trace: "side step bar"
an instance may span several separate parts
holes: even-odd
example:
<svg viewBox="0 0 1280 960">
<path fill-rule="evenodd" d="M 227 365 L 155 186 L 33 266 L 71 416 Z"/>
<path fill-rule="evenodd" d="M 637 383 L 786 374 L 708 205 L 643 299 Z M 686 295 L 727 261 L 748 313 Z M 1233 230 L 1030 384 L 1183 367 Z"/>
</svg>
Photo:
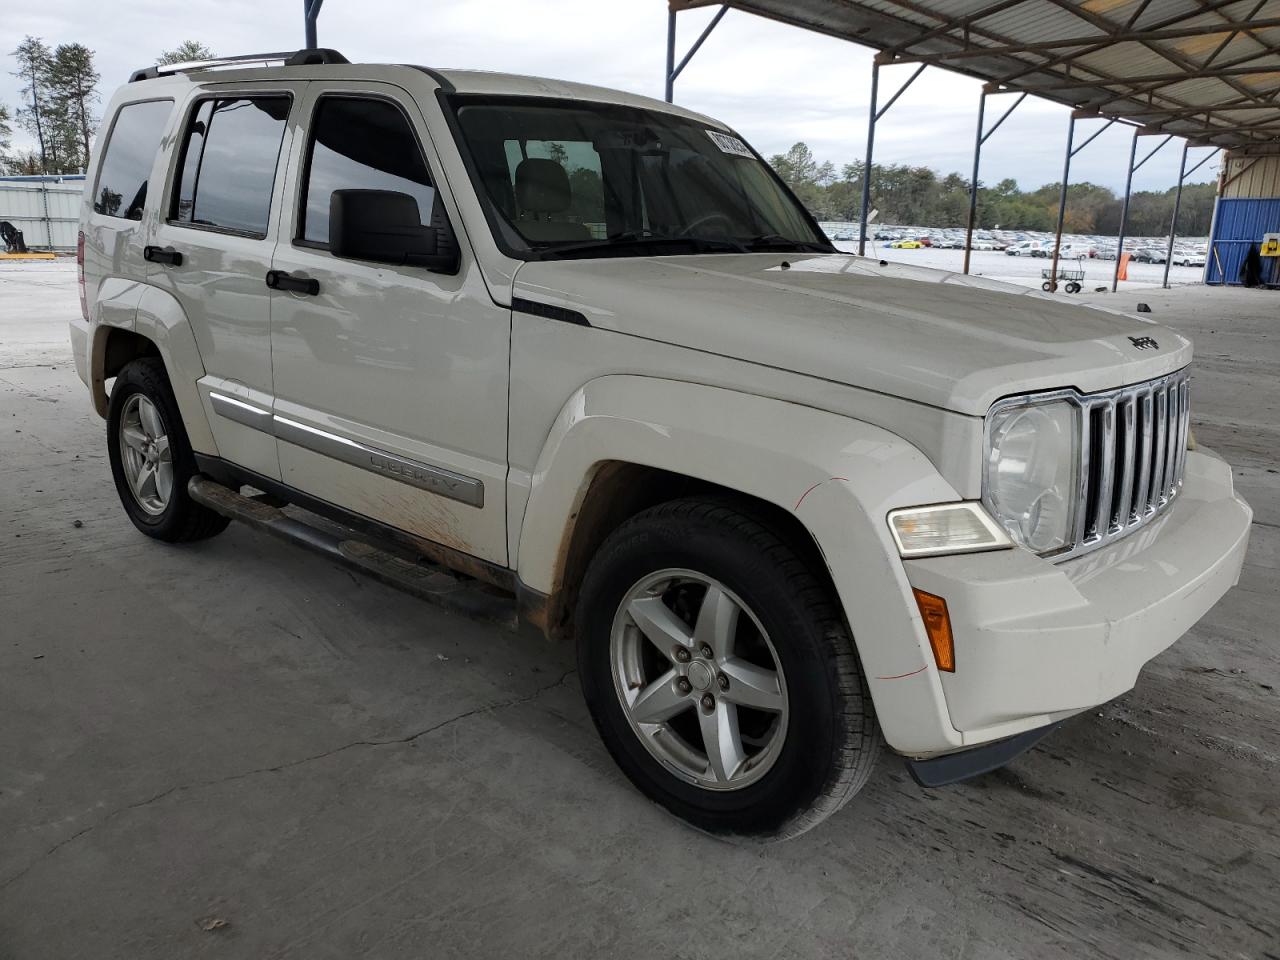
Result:
<svg viewBox="0 0 1280 960">
<path fill-rule="evenodd" d="M 443 567 L 426 561 L 408 559 L 366 541 L 354 531 L 318 517 L 314 524 L 289 514 L 266 499 L 252 498 L 198 474 L 189 480 L 188 493 L 193 500 L 222 515 L 245 524 L 256 530 L 306 548 L 381 582 L 471 618 L 487 621 L 515 630 L 519 623 L 515 598 L 499 594 L 480 582 L 453 574 Z"/>
</svg>

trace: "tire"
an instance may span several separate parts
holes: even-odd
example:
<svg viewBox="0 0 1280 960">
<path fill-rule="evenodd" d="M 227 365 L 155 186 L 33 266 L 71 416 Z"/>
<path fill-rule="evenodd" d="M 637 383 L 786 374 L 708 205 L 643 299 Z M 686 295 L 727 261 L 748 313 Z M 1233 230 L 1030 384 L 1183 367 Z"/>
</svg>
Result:
<svg viewBox="0 0 1280 960">
<path fill-rule="evenodd" d="M 602 740 L 621 769 L 644 794 L 696 827 L 712 833 L 783 839 L 805 832 L 842 807 L 868 780 L 881 745 L 874 711 L 854 646 L 830 589 L 785 541 L 758 519 L 728 500 L 693 498 L 661 504 L 629 520 L 610 535 L 594 557 L 582 584 L 577 611 L 577 651 L 582 691 Z M 692 639 L 693 658 L 682 665 L 677 642 L 665 656 L 651 635 L 690 637 L 714 587 L 721 602 L 739 605 L 735 627 L 711 657 L 703 654 Z M 651 726 L 662 730 L 643 737 L 637 716 L 652 690 L 671 701 L 673 714 Z M 710 723 L 716 731 L 731 730 L 742 749 L 716 751 L 725 761 L 717 767 L 702 735 Z M 770 656 L 776 668 L 771 682 L 742 683 L 741 676 L 767 677 Z M 653 627 L 655 611 L 673 632 L 665 634 Z M 644 677 L 623 684 L 628 665 Z M 769 710 L 745 706 L 759 694 Z M 649 605 L 639 619 L 632 615 L 637 603 Z M 700 595 L 698 577 L 709 583 Z"/>
<path fill-rule="evenodd" d="M 1081 288 L 1080 285 L 1074 282 L 1071 282 L 1065 285 L 1065 293 L 1072 294 L 1079 292 Z"/>
<path fill-rule="evenodd" d="M 1055 284 L 1047 280 L 1042 283 L 1042 290 L 1045 292 L 1052 292 L 1056 289 Z"/>
<path fill-rule="evenodd" d="M 228 527 L 229 519 L 191 500 L 187 493 L 187 483 L 197 472 L 194 456 L 161 360 L 152 356 L 129 362 L 116 378 L 109 402 L 107 422 L 109 460 L 118 495 L 129 518 L 141 533 L 164 542 L 189 542 L 210 538 Z M 140 491 L 135 492 L 135 480 L 142 475 L 150 476 L 142 481 Z"/>
</svg>

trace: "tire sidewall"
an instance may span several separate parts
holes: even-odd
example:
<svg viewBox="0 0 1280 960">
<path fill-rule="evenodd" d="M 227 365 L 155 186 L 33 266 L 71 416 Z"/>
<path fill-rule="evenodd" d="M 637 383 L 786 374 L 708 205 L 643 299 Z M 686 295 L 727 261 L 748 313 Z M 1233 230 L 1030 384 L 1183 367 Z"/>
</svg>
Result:
<svg viewBox="0 0 1280 960">
<path fill-rule="evenodd" d="M 620 529 L 603 547 L 583 584 L 578 617 L 578 654 L 582 688 L 601 736 L 621 768 L 647 795 L 696 825 L 716 833 L 774 833 L 810 806 L 828 785 L 837 764 L 840 680 L 826 653 L 822 627 L 809 615 L 776 563 L 729 530 L 704 522 L 659 521 Z M 632 730 L 614 687 L 610 651 L 611 630 L 622 599 L 638 581 L 657 570 L 689 568 L 720 581 L 742 600 L 764 627 L 782 664 L 789 706 L 788 727 L 782 748 L 769 771 L 757 782 L 733 791 L 711 791 L 683 781 L 653 757 Z"/>
<path fill-rule="evenodd" d="M 147 358 L 128 363 L 116 378 L 109 400 L 107 420 L 108 450 L 112 474 L 122 505 L 130 519 L 138 529 L 160 540 L 177 538 L 186 502 L 186 485 L 194 471 L 194 460 L 176 404 L 159 361 Z M 173 489 L 164 511 L 157 515 L 150 514 L 138 504 L 131 490 L 124 470 L 120 437 L 120 422 L 125 405 L 131 397 L 139 394 L 152 402 L 161 417 L 169 441 L 173 470 Z"/>
</svg>

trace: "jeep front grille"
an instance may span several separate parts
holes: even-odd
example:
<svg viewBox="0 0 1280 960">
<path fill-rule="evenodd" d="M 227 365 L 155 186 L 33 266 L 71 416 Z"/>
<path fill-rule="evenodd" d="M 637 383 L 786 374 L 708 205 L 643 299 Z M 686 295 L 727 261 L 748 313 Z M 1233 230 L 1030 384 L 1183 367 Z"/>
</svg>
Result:
<svg viewBox="0 0 1280 960">
<path fill-rule="evenodd" d="M 1055 556 L 1055 560 L 1080 555 L 1129 534 L 1158 516 L 1176 497 L 1182 486 L 1188 434 L 1189 374 L 1185 371 L 1105 393 L 1076 395 L 1081 408 L 1081 462 L 1074 542 Z"/>
</svg>

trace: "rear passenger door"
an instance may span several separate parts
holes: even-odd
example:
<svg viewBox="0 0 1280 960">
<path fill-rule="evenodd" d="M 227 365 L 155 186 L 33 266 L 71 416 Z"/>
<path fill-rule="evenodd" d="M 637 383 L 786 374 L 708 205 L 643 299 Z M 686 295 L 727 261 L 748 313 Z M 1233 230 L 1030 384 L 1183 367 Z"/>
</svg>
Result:
<svg viewBox="0 0 1280 960">
<path fill-rule="evenodd" d="M 271 421 L 274 396 L 270 350 L 270 299 L 266 281 L 280 218 L 280 186 L 284 181 L 290 138 L 288 121 L 301 85 L 272 83 L 248 88 L 214 84 L 186 104 L 169 182 L 172 186 L 152 241 L 150 281 L 174 294 L 192 326 L 206 373 L 198 385 L 221 457 L 275 481 L 280 475 Z"/>
<path fill-rule="evenodd" d="M 507 562 L 505 505 L 506 439 L 510 313 L 490 298 L 448 188 L 437 176 L 440 166 L 419 109 L 406 92 L 392 85 L 311 81 L 306 100 L 302 135 L 294 146 L 289 201 L 272 267 L 291 278 L 291 288 L 272 291 L 272 351 L 276 396 L 276 433 L 283 481 L 315 497 L 446 546 L 504 566 Z M 392 191 L 414 197 L 422 224 L 448 219 L 457 235 L 461 261 L 457 274 L 432 273 L 422 267 L 334 257 L 329 245 L 329 217 L 332 192 L 349 189 Z"/>
</svg>

